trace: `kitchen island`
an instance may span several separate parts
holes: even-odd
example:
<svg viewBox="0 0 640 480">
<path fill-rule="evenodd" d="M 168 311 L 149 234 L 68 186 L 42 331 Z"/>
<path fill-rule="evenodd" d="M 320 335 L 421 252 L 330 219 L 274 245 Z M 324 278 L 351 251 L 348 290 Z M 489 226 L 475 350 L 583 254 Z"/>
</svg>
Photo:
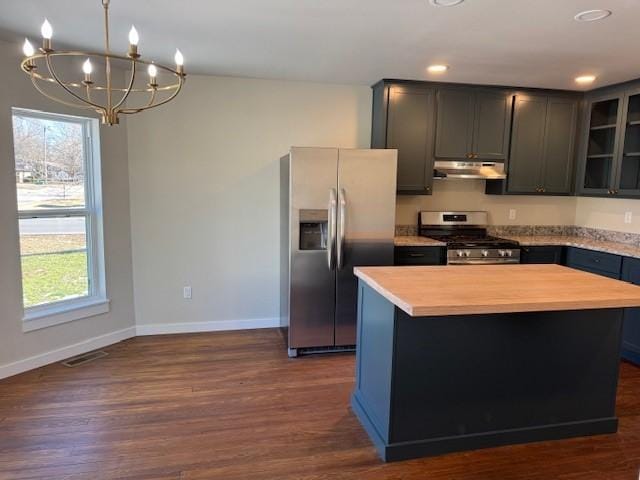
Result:
<svg viewBox="0 0 640 480">
<path fill-rule="evenodd" d="M 623 309 L 640 305 L 640 287 L 557 265 L 480 265 L 470 266 L 400 267 L 364 267 L 354 269 L 359 281 L 356 382 L 351 406 L 385 462 L 492 446 L 617 432 L 615 409 Z"/>
</svg>

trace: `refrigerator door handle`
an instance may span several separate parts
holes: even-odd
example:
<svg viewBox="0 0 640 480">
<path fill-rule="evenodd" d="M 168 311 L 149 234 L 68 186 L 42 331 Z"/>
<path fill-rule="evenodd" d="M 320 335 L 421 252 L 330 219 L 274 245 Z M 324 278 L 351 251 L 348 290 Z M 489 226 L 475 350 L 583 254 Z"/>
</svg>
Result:
<svg viewBox="0 0 640 480">
<path fill-rule="evenodd" d="M 327 256 L 328 268 L 331 270 L 335 270 L 335 259 L 334 248 L 336 244 L 336 224 L 337 208 L 336 189 L 332 188 L 329 192 L 328 219 L 328 233 Z"/>
<path fill-rule="evenodd" d="M 340 206 L 340 209 L 338 225 L 337 254 L 337 268 L 342 269 L 344 265 L 344 243 L 345 239 L 346 219 L 346 194 L 344 189 L 340 189 L 339 192 L 338 202 Z"/>
</svg>

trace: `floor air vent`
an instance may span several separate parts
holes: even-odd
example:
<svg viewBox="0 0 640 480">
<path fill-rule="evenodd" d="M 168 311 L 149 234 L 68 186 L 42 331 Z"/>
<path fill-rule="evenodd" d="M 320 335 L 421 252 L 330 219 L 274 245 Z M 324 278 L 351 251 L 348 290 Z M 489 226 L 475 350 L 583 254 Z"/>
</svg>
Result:
<svg viewBox="0 0 640 480">
<path fill-rule="evenodd" d="M 298 355 L 307 355 L 327 353 L 332 353 L 355 352 L 355 346 L 329 346 L 327 347 L 318 347 L 302 348 L 298 349 Z"/>
<path fill-rule="evenodd" d="M 102 358 L 108 355 L 108 353 L 104 351 L 94 351 L 90 352 L 70 358 L 62 362 L 62 365 L 69 367 L 74 367 L 79 366 L 97 359 Z"/>
</svg>

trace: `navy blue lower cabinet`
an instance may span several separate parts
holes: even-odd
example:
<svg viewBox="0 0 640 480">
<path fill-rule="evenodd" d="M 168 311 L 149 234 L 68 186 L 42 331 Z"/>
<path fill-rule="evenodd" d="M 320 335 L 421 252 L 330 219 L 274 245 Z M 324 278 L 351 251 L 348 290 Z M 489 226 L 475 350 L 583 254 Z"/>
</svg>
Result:
<svg viewBox="0 0 640 480">
<path fill-rule="evenodd" d="M 564 260 L 564 246 L 521 246 L 521 255 L 520 259 L 522 264 L 562 264 Z"/>
<path fill-rule="evenodd" d="M 622 353 L 623 358 L 637 365 L 640 365 L 640 308 L 629 308 L 625 310 L 624 319 Z M 624 257 L 622 267 L 622 279 L 636 285 L 640 285 L 640 260 L 631 258 Z"/>
<path fill-rule="evenodd" d="M 394 264 L 398 266 L 403 265 L 441 265 L 446 263 L 446 248 L 438 246 L 425 246 L 403 247 L 395 247 L 394 252 Z"/>
<path fill-rule="evenodd" d="M 622 257 L 613 254 L 574 247 L 568 247 L 566 254 L 566 266 L 608 277 L 616 279 L 620 279 L 622 264 Z"/>
<path fill-rule="evenodd" d="M 356 383 L 351 406 L 384 461 L 393 461 L 487 447 L 616 432 L 618 423 L 615 413 L 615 404 L 619 365 L 623 309 L 605 309 L 466 315 L 410 317 L 362 281 L 359 285 L 356 366 Z"/>
</svg>

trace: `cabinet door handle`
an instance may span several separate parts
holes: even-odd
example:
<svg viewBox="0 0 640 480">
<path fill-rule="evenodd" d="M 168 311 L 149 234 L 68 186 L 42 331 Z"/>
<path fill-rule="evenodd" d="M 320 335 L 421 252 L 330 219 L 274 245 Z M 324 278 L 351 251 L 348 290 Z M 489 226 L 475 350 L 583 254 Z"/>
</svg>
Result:
<svg viewBox="0 0 640 480">
<path fill-rule="evenodd" d="M 412 258 L 421 258 L 425 256 L 425 254 L 415 253 L 409 253 L 408 256 Z"/>
</svg>

